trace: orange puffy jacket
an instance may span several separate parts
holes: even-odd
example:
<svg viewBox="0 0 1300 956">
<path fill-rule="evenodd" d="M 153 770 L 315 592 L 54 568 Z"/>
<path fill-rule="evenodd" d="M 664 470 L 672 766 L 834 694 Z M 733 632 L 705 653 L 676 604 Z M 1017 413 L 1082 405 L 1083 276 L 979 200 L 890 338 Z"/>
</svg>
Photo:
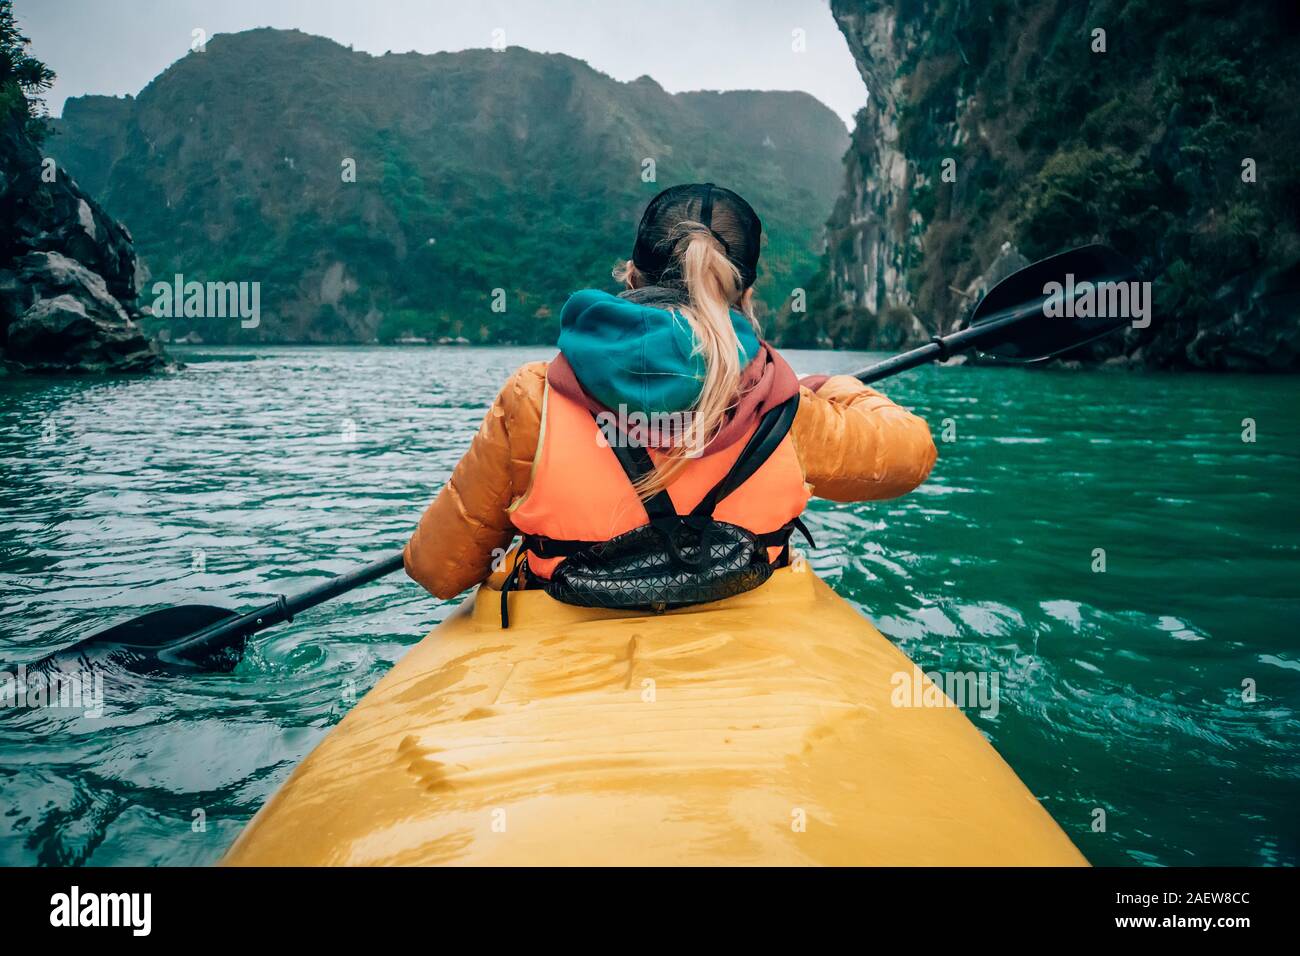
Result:
<svg viewBox="0 0 1300 956">
<path fill-rule="evenodd" d="M 520 368 L 504 385 L 452 477 L 423 515 L 403 554 L 408 575 L 439 598 L 449 599 L 487 578 L 494 560 L 516 535 L 508 514 L 509 505 L 527 490 L 538 444 L 547 362 L 534 362 Z M 928 476 L 937 454 L 926 422 L 850 376 L 831 376 L 814 391 L 801 386 L 799 410 L 790 433 L 812 495 L 843 502 L 894 498 L 915 488 Z"/>
</svg>

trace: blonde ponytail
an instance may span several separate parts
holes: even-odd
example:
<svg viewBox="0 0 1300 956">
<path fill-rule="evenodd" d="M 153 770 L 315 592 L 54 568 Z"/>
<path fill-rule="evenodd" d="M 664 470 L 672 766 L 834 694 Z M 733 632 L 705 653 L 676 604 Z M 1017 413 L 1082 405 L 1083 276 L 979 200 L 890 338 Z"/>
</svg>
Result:
<svg viewBox="0 0 1300 956">
<path fill-rule="evenodd" d="M 740 308 L 758 332 L 758 326 L 748 303 L 739 303 L 744 289 L 739 271 L 727 257 L 720 243 L 710 230 L 699 222 L 684 221 L 674 228 L 674 258 L 690 303 L 678 309 L 694 332 L 695 348 L 692 354 L 703 356 L 706 371 L 699 396 L 691 410 L 691 418 L 682 443 L 669 449 L 654 471 L 636 483 L 636 491 L 642 500 L 648 499 L 668 485 L 692 457 L 697 457 L 715 437 L 738 400 L 742 368 L 739 343 L 729 312 L 734 307 Z"/>
</svg>

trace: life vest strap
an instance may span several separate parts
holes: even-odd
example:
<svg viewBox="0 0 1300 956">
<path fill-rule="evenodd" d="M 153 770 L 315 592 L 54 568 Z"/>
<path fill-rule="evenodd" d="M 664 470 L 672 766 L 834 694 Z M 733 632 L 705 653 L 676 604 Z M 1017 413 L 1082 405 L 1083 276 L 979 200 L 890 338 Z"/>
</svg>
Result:
<svg viewBox="0 0 1300 956">
<path fill-rule="evenodd" d="M 797 413 L 799 398 L 797 394 L 766 413 L 727 473 L 701 500 L 689 513 L 694 516 L 711 516 L 719 503 L 742 485 L 767 461 L 787 435 Z M 633 485 L 654 471 L 655 465 L 646 448 L 628 440 L 610 445 L 626 476 Z M 677 517 L 678 513 L 666 488 L 661 490 L 643 503 L 651 523 L 657 519 Z"/>
<path fill-rule="evenodd" d="M 586 550 L 599 542 L 591 540 L 567 539 L 558 539 L 529 534 L 523 534 L 519 550 L 528 552 L 540 559 L 567 558 L 579 552 Z"/>
<path fill-rule="evenodd" d="M 571 539 L 555 539 L 531 534 L 522 536 L 520 550 L 532 554 L 541 559 L 558 558 L 566 558 L 588 549 L 601 542 L 589 540 Z M 756 534 L 756 539 L 765 547 L 783 546 L 794 531 L 798 531 L 807 541 L 810 547 L 817 548 L 808 528 L 800 518 L 796 518 L 774 531 Z"/>
<path fill-rule="evenodd" d="M 726 475 L 704 497 L 692 511 L 692 515 L 710 516 L 720 502 L 737 489 L 755 473 L 775 451 L 790 430 L 797 412 L 799 398 L 797 394 L 785 402 L 767 412 Z"/>
<path fill-rule="evenodd" d="M 788 523 L 775 531 L 755 535 L 759 543 L 764 547 L 782 547 L 787 546 L 795 530 L 799 531 L 812 549 L 817 547 L 808 529 L 801 519 L 797 517 Z"/>
<path fill-rule="evenodd" d="M 654 472 L 655 466 L 646 448 L 628 441 L 615 442 L 610 446 L 629 481 L 635 486 L 638 481 Z M 643 503 L 648 517 L 653 523 L 655 519 L 674 516 L 678 514 L 665 487 Z"/>
</svg>

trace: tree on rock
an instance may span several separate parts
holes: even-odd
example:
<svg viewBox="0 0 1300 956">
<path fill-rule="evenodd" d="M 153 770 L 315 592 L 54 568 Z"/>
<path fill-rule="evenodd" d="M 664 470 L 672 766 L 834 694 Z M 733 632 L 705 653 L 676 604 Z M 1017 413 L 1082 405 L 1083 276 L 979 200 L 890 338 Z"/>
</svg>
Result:
<svg viewBox="0 0 1300 956">
<path fill-rule="evenodd" d="M 10 110 L 19 109 L 26 114 L 27 135 L 38 141 L 47 133 L 44 105 L 41 95 L 49 89 L 56 75 L 47 65 L 28 54 L 30 40 L 20 32 L 14 13 L 12 0 L 0 0 L 0 115 L 7 114 Z"/>
</svg>

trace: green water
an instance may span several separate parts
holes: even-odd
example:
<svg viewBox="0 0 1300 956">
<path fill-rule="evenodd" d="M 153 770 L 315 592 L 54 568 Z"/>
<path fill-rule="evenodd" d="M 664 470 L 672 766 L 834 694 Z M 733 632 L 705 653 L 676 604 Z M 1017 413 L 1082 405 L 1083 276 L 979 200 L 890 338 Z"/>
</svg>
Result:
<svg viewBox="0 0 1300 956">
<path fill-rule="evenodd" d="M 997 674 L 1001 697 L 997 717 L 970 715 L 1090 859 L 1097 864 L 1295 864 L 1298 860 L 1300 545 L 1298 380 L 1282 378 L 927 367 L 882 386 L 948 436 L 930 482 L 901 501 L 856 505 L 813 504 L 814 567 L 925 669 Z M 184 352 L 188 368 L 164 379 L 0 381 L 0 666 L 9 671 L 94 629 L 160 605 L 221 596 L 242 607 L 398 547 L 469 441 L 493 392 L 515 366 L 550 350 L 262 348 Z M 143 679 L 113 685 L 102 718 L 49 709 L 0 710 L 0 864 L 172 864 L 212 862 L 327 728 L 449 609 L 400 576 L 375 583 L 259 636 L 233 674 Z M 788 355 L 800 373 L 850 370 L 868 363 L 864 354 L 795 352 Z M 1256 421 L 1257 441 L 1242 441 L 1244 418 Z"/>
</svg>

